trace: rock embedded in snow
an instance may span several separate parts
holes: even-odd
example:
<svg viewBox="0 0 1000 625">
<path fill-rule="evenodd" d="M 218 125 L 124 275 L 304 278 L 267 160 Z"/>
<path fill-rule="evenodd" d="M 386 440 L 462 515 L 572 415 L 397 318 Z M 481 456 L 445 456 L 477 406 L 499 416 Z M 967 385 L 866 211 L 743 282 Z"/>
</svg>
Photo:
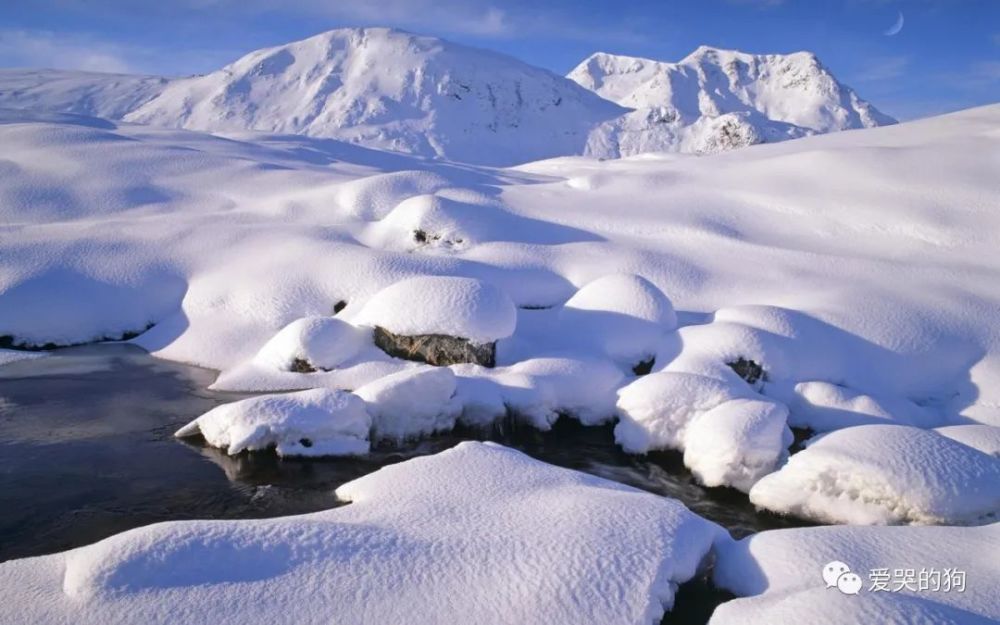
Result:
<svg viewBox="0 0 1000 625">
<path fill-rule="evenodd" d="M 513 335 L 517 316 L 516 309 L 510 298 L 498 287 L 473 278 L 425 276 L 401 280 L 375 294 L 353 320 L 357 324 L 375 327 L 375 344 L 389 355 L 440 365 L 468 362 L 490 367 L 495 364 L 495 341 Z"/>
<path fill-rule="evenodd" d="M 677 318 L 671 302 L 663 292 L 645 278 L 631 274 L 612 274 L 589 282 L 580 289 L 566 302 L 559 315 L 560 330 L 578 344 L 591 344 L 605 354 L 629 367 L 636 367 L 651 360 L 655 355 L 658 345 L 665 333 L 677 328 Z"/>
<path fill-rule="evenodd" d="M 346 322 L 330 317 L 315 316 L 299 319 L 286 326 L 264 345 L 254 358 L 254 362 L 260 365 L 283 371 L 312 372 L 319 370 L 331 370 L 352 358 L 365 346 L 369 339 L 366 332 Z"/>
<path fill-rule="evenodd" d="M 549 465 L 495 444 L 467 442 L 438 454 L 389 466 L 337 488 L 337 495 L 351 504 L 308 515 L 259 520 L 166 522 L 138 528 L 69 552 L 0 563 L 0 586 L 6 593 L 0 605 L 0 623 L 103 625 L 107 623 L 445 623 L 578 625 L 583 622 L 646 625 L 657 622 L 672 605 L 677 586 L 694 577 L 715 542 L 726 535 L 720 527 L 691 513 L 679 502 L 578 472 Z"/>
<path fill-rule="evenodd" d="M 693 417 L 684 434 L 684 463 L 705 486 L 731 486 L 747 493 L 756 481 L 775 470 L 787 458 L 787 450 L 793 438 L 787 423 L 788 410 L 784 405 L 764 399 L 733 399 Z"/>
<path fill-rule="evenodd" d="M 979 524 L 995 519 L 1000 512 L 1000 460 L 931 431 L 900 425 L 865 425 L 835 431 L 813 440 L 806 449 L 792 456 L 780 470 L 761 479 L 749 492 L 751 502 L 762 508 L 828 523 L 875 524 Z"/>
<path fill-rule="evenodd" d="M 199 417 L 176 432 L 176 437 L 187 437 L 200 433 L 210 445 L 225 449 L 228 454 L 234 455 L 246 450 L 260 450 L 274 446 L 278 454 L 284 456 L 333 456 L 366 454 L 370 448 L 368 438 L 371 420 L 361 399 L 350 393 L 325 389 L 312 389 L 293 393 L 258 396 L 219 406 Z"/>
<path fill-rule="evenodd" d="M 455 375 L 450 369 L 420 366 L 385 376 L 369 383 L 356 390 L 355 394 L 365 400 L 372 422 L 373 435 L 377 438 L 399 442 L 408 439 L 453 429 L 461 407 L 454 399 L 457 385 Z"/>
<path fill-rule="evenodd" d="M 1000 570 L 996 565 L 996 546 L 1000 541 L 1000 523 L 979 527 L 865 527 L 851 526 L 802 528 L 765 531 L 737 541 L 721 541 L 716 544 L 714 584 L 743 598 L 723 603 L 713 613 L 711 625 L 768 625 L 787 622 L 838 625 L 850 623 L 922 623 L 967 625 L 1000 621 L 1000 605 L 996 600 L 996 589 L 1000 584 Z M 831 561 L 841 561 L 865 582 L 858 596 L 843 595 L 837 588 L 827 588 L 820 571 Z M 890 577 L 888 589 L 872 590 L 877 570 Z M 898 585 L 894 578 L 898 569 L 904 582 L 906 570 L 912 570 L 918 582 Z"/>
</svg>

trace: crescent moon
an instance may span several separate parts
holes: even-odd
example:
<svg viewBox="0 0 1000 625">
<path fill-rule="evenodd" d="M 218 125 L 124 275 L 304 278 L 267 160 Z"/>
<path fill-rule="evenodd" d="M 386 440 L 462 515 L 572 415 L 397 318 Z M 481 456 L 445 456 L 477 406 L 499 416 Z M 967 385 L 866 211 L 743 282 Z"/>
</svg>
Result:
<svg viewBox="0 0 1000 625">
<path fill-rule="evenodd" d="M 893 36 L 899 33 L 902 29 L 904 25 L 904 18 L 903 14 L 899 12 L 896 22 L 887 30 L 884 33 L 885 36 Z"/>
</svg>

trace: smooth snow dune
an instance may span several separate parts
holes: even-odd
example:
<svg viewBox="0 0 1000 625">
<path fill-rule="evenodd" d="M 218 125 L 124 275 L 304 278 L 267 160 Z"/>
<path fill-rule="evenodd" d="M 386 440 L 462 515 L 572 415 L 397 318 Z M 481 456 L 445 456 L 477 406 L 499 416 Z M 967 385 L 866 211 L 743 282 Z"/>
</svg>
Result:
<svg viewBox="0 0 1000 625">
<path fill-rule="evenodd" d="M 691 513 L 678 502 L 578 472 L 546 465 L 514 450 L 488 443 L 467 442 L 439 454 L 392 465 L 340 487 L 336 493 L 351 505 L 314 514 L 265 520 L 167 522 L 133 530 L 92 545 L 63 553 L 0 564 L 0 585 L 6 598 L 0 604 L 0 622 L 99 624 L 124 622 L 210 624 L 261 622 L 310 624 L 349 623 L 534 623 L 543 624 L 615 623 L 645 625 L 657 622 L 672 603 L 677 585 L 691 578 L 723 530 Z"/>
<path fill-rule="evenodd" d="M 974 528 L 936 527 L 821 527 L 765 531 L 741 540 L 718 543 L 714 582 L 743 598 L 721 604 L 712 616 L 711 625 L 796 622 L 820 625 L 843 625 L 849 623 L 909 624 L 925 623 L 961 625 L 998 622 L 1000 607 L 995 592 L 1000 585 L 1000 569 L 997 565 L 997 546 L 1000 542 L 1000 523 Z M 832 561 L 842 562 L 865 583 L 857 596 L 844 595 L 835 587 L 827 588 L 821 572 Z M 888 589 L 873 590 L 874 580 L 888 581 Z M 959 574 L 965 578 L 961 590 L 956 586 Z M 903 585 L 893 581 L 897 570 Z"/>
</svg>

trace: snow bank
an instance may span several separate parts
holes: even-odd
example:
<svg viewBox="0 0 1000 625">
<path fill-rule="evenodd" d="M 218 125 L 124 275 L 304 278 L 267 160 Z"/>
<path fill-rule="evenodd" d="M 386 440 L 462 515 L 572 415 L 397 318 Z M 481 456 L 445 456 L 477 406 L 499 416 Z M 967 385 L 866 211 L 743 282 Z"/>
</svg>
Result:
<svg viewBox="0 0 1000 625">
<path fill-rule="evenodd" d="M 317 317 L 301 318 L 286 326 L 261 348 L 254 359 L 260 365 L 284 371 L 291 370 L 296 361 L 301 361 L 315 369 L 329 370 L 337 367 L 355 356 L 365 345 L 370 343 L 367 333 L 343 321 L 330 317 Z"/>
<path fill-rule="evenodd" d="M 7 600 L 0 602 L 0 622 L 103 624 L 108 622 L 197 623 L 293 622 L 298 623 L 544 623 L 548 624 L 611 623 L 646 625 L 657 621 L 672 602 L 677 585 L 693 577 L 715 540 L 725 535 L 721 528 L 692 514 L 680 503 L 599 478 L 545 464 L 498 445 L 469 442 L 436 455 L 392 465 L 340 487 L 336 494 L 352 504 L 316 514 L 265 520 L 169 522 L 136 529 L 67 553 L 0 563 L 0 584 Z"/>
<path fill-rule="evenodd" d="M 939 434 L 990 455 L 1000 458 L 1000 427 L 982 424 L 948 426 L 933 429 Z"/>
<path fill-rule="evenodd" d="M 889 423 L 927 427 L 937 420 L 931 412 L 904 398 L 890 396 L 877 398 L 843 386 L 819 381 L 796 383 L 790 403 L 792 416 L 789 421 L 792 426 L 808 428 L 818 432 L 824 432 L 842 428 L 868 424 Z"/>
<path fill-rule="evenodd" d="M 829 523 L 873 524 L 920 523 L 976 524 L 995 519 L 1000 511 L 1000 460 L 934 432 L 905 426 L 868 425 L 839 430 L 816 439 L 804 450 L 796 454 L 778 471 L 760 480 L 749 492 L 751 502 L 763 508 Z"/>
<path fill-rule="evenodd" d="M 677 327 L 677 318 L 669 299 L 651 282 L 637 275 L 613 274 L 589 282 L 566 302 L 560 313 L 561 330 L 579 344 L 590 343 L 603 353 L 630 366 L 655 356 L 657 346 L 663 335 Z"/>
<path fill-rule="evenodd" d="M 787 449 L 794 437 L 787 425 L 788 410 L 784 405 L 760 399 L 734 399 L 696 416 L 689 424 L 684 435 L 684 463 L 701 482 L 708 486 L 732 486 L 747 493 L 756 481 L 776 469 L 787 458 Z"/>
<path fill-rule="evenodd" d="M 1000 619 L 1000 606 L 997 602 L 995 589 L 1000 585 L 1000 569 L 996 567 L 995 547 L 1000 539 L 1000 523 L 981 527 L 823 527 L 765 531 L 737 541 L 721 542 L 717 544 L 714 583 L 746 598 L 720 604 L 709 623 L 713 625 L 798 622 L 822 625 L 842 625 L 846 623 L 992 623 Z M 865 582 L 858 597 L 842 594 L 836 587 L 828 588 L 820 572 L 831 561 L 841 561 Z M 898 568 L 902 575 L 911 570 L 915 579 L 903 586 L 889 580 L 889 590 L 873 590 L 873 581 L 884 578 L 877 570 L 892 577 Z M 963 591 L 943 585 L 954 571 L 964 575 Z M 933 583 L 935 570 L 938 590 L 919 588 L 921 571 L 927 574 L 924 581 Z"/>
<path fill-rule="evenodd" d="M 516 325 L 516 309 L 510 298 L 498 287 L 476 279 L 455 277 L 424 276 L 406 279 L 389 286 L 372 297 L 352 320 L 357 325 L 380 326 L 396 334 L 407 335 L 441 334 L 467 339 L 475 343 L 487 343 L 512 335 Z"/>
<path fill-rule="evenodd" d="M 258 396 L 218 406 L 178 430 L 174 436 L 185 437 L 200 433 L 210 445 L 225 449 L 231 456 L 246 450 L 261 450 L 273 445 L 280 456 L 330 456 L 366 454 L 369 449 L 368 434 L 372 424 L 362 400 L 349 393 L 324 389 L 315 389 L 286 394 Z"/>
<path fill-rule="evenodd" d="M 451 369 L 423 366 L 397 372 L 375 380 L 357 389 L 354 393 L 366 402 L 368 411 L 372 418 L 373 433 L 375 437 L 397 441 L 452 429 L 461 407 L 453 401 L 456 390 L 455 376 Z"/>
</svg>

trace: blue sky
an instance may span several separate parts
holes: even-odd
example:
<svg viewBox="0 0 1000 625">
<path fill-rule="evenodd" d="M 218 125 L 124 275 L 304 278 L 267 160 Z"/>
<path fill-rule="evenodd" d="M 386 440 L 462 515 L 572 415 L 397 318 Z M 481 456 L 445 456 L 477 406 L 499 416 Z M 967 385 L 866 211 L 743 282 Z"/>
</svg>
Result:
<svg viewBox="0 0 1000 625">
<path fill-rule="evenodd" d="M 1000 0 L 709 0 L 697 1 L 513 0 L 0 0 L 0 67 L 52 67 L 181 75 L 211 71 L 253 49 L 283 43 L 342 26 L 389 25 L 504 52 L 562 74 L 588 55 L 597 50 L 669 60 L 680 59 L 701 44 L 760 53 L 812 50 L 842 80 L 886 112 L 904 120 L 1000 100 Z M 902 12 L 906 21 L 902 31 L 891 37 L 884 34 Z"/>
</svg>

